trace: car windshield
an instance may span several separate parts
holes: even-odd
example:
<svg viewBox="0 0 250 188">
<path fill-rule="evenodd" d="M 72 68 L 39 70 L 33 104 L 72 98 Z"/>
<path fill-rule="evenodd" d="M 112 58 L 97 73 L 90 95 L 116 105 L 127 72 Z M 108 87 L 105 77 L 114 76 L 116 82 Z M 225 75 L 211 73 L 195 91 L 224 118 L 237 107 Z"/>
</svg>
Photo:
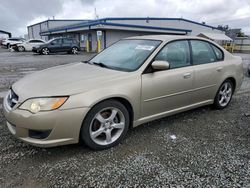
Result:
<svg viewBox="0 0 250 188">
<path fill-rule="evenodd" d="M 154 50 L 158 47 L 161 42 L 162 41 L 154 40 L 146 40 L 130 39 L 126 39 L 118 42 L 112 45 L 111 46 L 95 56 L 94 58 L 90 60 L 90 63 L 94 64 L 98 64 L 103 67 L 124 71 L 134 71 L 138 69 L 144 62 Z"/>
</svg>

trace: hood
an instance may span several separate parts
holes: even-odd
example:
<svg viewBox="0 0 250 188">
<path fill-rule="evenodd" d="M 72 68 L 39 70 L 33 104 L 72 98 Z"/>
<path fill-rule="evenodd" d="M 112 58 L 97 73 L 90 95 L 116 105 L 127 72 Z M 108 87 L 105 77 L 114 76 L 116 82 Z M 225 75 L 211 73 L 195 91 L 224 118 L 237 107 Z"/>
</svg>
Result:
<svg viewBox="0 0 250 188">
<path fill-rule="evenodd" d="M 126 72 L 118 71 L 84 63 L 75 63 L 54 67 L 28 75 L 21 79 L 12 86 L 13 90 L 19 95 L 20 100 L 26 100 L 27 98 L 47 96 L 60 96 L 71 95 L 84 92 L 98 87 L 102 87 L 109 82 L 112 82 L 118 79 L 125 77 L 130 73 Z"/>
</svg>

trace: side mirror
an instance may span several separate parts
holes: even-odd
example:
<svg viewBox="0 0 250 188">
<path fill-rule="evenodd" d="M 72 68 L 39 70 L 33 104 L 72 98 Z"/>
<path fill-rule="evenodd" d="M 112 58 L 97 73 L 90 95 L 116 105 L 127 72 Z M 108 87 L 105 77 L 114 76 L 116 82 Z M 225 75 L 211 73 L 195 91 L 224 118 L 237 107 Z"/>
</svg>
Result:
<svg viewBox="0 0 250 188">
<path fill-rule="evenodd" d="M 170 66 L 169 62 L 165 61 L 161 61 L 155 60 L 157 61 L 154 61 L 151 65 L 154 70 L 166 70 L 170 68 Z"/>
</svg>

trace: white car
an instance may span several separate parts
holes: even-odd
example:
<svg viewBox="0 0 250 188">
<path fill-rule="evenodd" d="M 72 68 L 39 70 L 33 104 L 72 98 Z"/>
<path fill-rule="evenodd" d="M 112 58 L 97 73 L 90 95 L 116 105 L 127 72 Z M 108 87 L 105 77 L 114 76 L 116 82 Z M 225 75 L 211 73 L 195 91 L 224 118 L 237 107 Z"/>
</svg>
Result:
<svg viewBox="0 0 250 188">
<path fill-rule="evenodd" d="M 5 47 L 9 48 L 14 45 L 21 43 L 22 43 L 26 40 L 23 38 L 10 38 L 6 39 L 2 41 L 2 45 L 7 46 Z"/>
<path fill-rule="evenodd" d="M 32 51 L 33 46 L 34 47 L 45 43 L 45 41 L 41 39 L 31 39 L 29 40 L 19 44 L 17 44 L 17 50 L 21 52 L 26 51 Z"/>
</svg>

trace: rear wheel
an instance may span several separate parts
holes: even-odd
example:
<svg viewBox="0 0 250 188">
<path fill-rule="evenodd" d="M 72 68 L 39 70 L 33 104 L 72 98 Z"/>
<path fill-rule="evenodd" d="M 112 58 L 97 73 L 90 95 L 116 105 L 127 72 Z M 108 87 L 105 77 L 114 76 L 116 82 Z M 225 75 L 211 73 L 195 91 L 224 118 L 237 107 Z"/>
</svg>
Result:
<svg viewBox="0 0 250 188">
<path fill-rule="evenodd" d="M 110 100 L 99 103 L 90 110 L 85 119 L 82 125 L 81 134 L 81 138 L 88 147 L 95 150 L 99 150 L 109 148 L 116 145 L 123 139 L 126 134 L 128 130 L 129 124 L 129 114 L 125 106 L 119 102 L 115 100 Z"/>
<path fill-rule="evenodd" d="M 234 88 L 233 83 L 229 80 L 225 80 L 220 87 L 218 91 L 214 100 L 214 106 L 218 109 L 223 109 L 223 108 L 227 107 L 230 102 L 232 98 Z"/>
<path fill-rule="evenodd" d="M 50 52 L 48 48 L 43 48 L 42 51 L 43 56 L 44 55 L 48 55 Z"/>
<path fill-rule="evenodd" d="M 78 48 L 76 47 L 72 47 L 71 52 L 73 54 L 78 54 Z"/>
<path fill-rule="evenodd" d="M 22 46 L 18 46 L 18 51 L 21 52 L 25 51 L 25 48 Z"/>
</svg>

